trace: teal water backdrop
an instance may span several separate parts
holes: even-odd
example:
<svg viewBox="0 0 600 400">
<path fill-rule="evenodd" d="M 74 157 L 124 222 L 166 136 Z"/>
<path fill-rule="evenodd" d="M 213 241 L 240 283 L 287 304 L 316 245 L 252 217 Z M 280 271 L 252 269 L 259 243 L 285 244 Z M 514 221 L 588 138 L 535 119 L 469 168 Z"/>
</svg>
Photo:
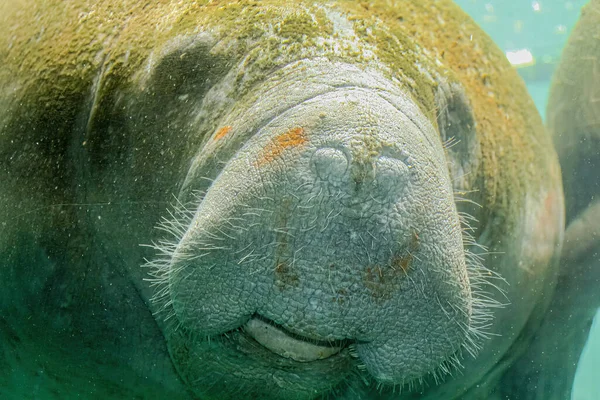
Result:
<svg viewBox="0 0 600 400">
<path fill-rule="evenodd" d="M 582 7 L 586 4 L 586 0 L 456 0 L 496 42 L 507 54 L 510 60 L 515 64 L 524 80 L 543 118 L 544 118 L 551 78 L 569 34 L 577 21 Z M 600 400 L 600 311 L 592 327 L 587 344 L 579 363 L 572 396 L 572 400 Z"/>
</svg>

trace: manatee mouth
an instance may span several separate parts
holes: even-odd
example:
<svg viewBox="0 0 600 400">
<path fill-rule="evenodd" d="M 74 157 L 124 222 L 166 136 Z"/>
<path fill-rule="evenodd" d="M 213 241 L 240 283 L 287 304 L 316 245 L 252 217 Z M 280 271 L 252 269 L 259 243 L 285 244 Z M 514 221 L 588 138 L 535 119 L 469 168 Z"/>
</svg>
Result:
<svg viewBox="0 0 600 400">
<path fill-rule="evenodd" d="M 259 316 L 253 316 L 243 327 L 244 331 L 257 342 L 270 351 L 282 357 L 291 359 L 300 362 L 310 362 L 324 359 L 332 356 L 340 352 L 347 344 L 343 341 L 321 342 L 302 337 L 287 331 L 280 326 Z"/>
</svg>

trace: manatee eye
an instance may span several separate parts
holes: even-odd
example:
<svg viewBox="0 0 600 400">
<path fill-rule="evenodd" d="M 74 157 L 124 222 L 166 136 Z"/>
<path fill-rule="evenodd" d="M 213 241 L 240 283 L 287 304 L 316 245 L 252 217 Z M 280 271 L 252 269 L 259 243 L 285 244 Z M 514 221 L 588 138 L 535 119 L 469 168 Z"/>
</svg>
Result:
<svg viewBox="0 0 600 400">
<path fill-rule="evenodd" d="M 347 171 L 349 163 L 348 156 L 340 149 L 329 147 L 324 147 L 316 150 L 313 154 L 310 161 L 310 166 L 312 171 L 322 181 L 327 182 L 333 186 L 340 186 L 344 180 L 343 178 Z"/>
</svg>

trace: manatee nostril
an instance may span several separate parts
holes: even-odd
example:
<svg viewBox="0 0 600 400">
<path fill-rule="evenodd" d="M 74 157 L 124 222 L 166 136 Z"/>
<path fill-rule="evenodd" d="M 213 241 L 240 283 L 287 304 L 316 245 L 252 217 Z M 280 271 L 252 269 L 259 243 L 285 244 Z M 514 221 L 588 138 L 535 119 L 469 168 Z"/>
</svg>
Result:
<svg viewBox="0 0 600 400">
<path fill-rule="evenodd" d="M 379 185 L 383 185 L 390 189 L 400 189 L 406 184 L 408 179 L 409 167 L 404 160 L 391 156 L 382 155 L 376 160 L 375 173 L 376 180 Z"/>
<path fill-rule="evenodd" d="M 312 170 L 318 178 L 335 186 L 339 186 L 344 180 L 343 178 L 348 168 L 349 163 L 348 156 L 340 149 L 329 147 L 323 147 L 316 150 L 311 157 L 310 165 Z"/>
</svg>

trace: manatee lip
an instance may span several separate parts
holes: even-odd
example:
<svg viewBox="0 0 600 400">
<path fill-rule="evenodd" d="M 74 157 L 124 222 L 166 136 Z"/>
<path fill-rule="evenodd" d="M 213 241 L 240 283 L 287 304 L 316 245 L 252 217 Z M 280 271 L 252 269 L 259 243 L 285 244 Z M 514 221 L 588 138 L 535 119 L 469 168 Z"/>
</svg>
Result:
<svg viewBox="0 0 600 400">
<path fill-rule="evenodd" d="M 282 327 L 275 323 L 258 315 L 254 315 L 243 327 L 244 331 L 257 342 L 270 351 L 282 357 L 291 359 L 300 362 L 312 362 L 330 357 L 338 353 L 347 345 L 347 341 L 342 340 L 330 341 L 317 341 L 299 336 L 286 330 Z"/>
</svg>

